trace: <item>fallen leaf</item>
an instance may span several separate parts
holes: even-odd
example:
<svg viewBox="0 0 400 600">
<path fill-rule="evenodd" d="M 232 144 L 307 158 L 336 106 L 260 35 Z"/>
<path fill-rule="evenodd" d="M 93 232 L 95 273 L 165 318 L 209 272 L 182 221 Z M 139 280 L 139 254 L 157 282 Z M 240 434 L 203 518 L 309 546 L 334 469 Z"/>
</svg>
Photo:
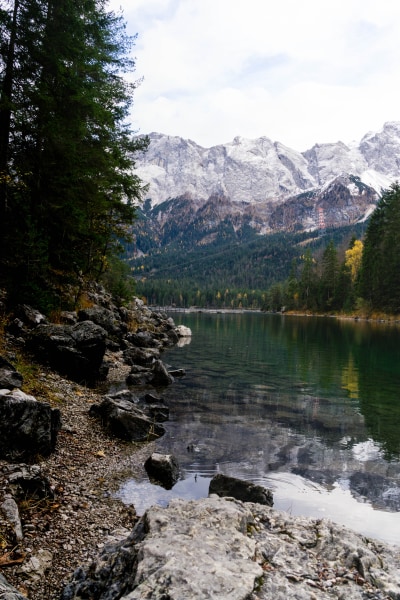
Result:
<svg viewBox="0 0 400 600">
<path fill-rule="evenodd" d="M 0 556 L 0 566 L 5 567 L 23 563 L 25 559 L 25 554 L 17 558 L 12 558 L 12 553 L 5 553 L 4 555 Z"/>
</svg>

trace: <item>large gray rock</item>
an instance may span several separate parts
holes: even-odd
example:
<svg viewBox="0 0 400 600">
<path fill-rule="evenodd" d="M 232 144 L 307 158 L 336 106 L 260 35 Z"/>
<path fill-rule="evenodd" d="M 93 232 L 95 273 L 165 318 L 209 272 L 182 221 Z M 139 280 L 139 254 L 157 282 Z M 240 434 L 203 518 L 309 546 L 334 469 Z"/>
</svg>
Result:
<svg viewBox="0 0 400 600">
<path fill-rule="evenodd" d="M 123 541 L 106 546 L 98 558 L 89 567 L 76 570 L 71 582 L 63 591 L 61 600 L 81 600 L 91 598 L 97 600 L 209 600 L 213 599 L 224 600 L 286 600 L 290 599 L 303 600 L 394 600 L 400 598 L 400 550 L 365 538 L 329 521 L 294 517 L 259 504 L 245 503 L 213 496 L 197 501 L 172 500 L 168 508 L 151 507 L 141 519 L 129 537 Z"/>
<path fill-rule="evenodd" d="M 154 363 L 154 361 L 160 357 L 160 350 L 153 348 L 138 348 L 134 346 L 129 346 L 123 353 L 124 362 L 130 366 L 136 365 L 148 367 Z"/>
<path fill-rule="evenodd" d="M 34 329 L 30 337 L 30 348 L 40 360 L 49 364 L 52 368 L 76 381 L 92 382 L 103 377 L 103 361 L 106 348 L 107 332 L 101 327 L 90 321 L 83 321 L 72 326 L 51 324 L 53 325 L 42 324 Z"/>
<path fill-rule="evenodd" d="M 0 598 L 3 600 L 26 600 L 26 596 L 18 592 L 18 590 L 8 583 L 4 576 L 0 572 Z"/>
<path fill-rule="evenodd" d="M 112 338 L 121 339 L 127 332 L 127 325 L 121 320 L 120 313 L 100 306 L 96 306 L 84 309 L 81 309 L 78 313 L 78 319 L 81 321 L 91 321 L 105 330 Z"/>
<path fill-rule="evenodd" d="M 16 306 L 14 310 L 14 316 L 22 320 L 26 326 L 32 329 L 38 326 L 39 324 L 46 323 L 47 321 L 46 317 L 39 311 L 31 306 L 26 304 L 22 304 Z"/>
<path fill-rule="evenodd" d="M 39 402 L 32 396 L 26 394 L 19 390 L 0 390 L 0 457 L 10 460 L 31 460 L 37 455 L 48 456 L 55 448 L 58 432 L 61 426 L 61 418 L 59 409 L 52 409 L 48 403 Z"/>
<path fill-rule="evenodd" d="M 243 480 L 234 477 L 230 477 L 223 474 L 217 474 L 211 479 L 209 487 L 209 494 L 216 494 L 221 497 L 232 497 L 245 502 L 250 502 L 273 506 L 273 497 L 271 492 L 262 486 Z"/>
<path fill-rule="evenodd" d="M 124 398 L 112 397 L 105 397 L 100 405 L 93 405 L 90 409 L 90 414 L 101 419 L 104 424 L 113 434 L 122 439 L 129 441 L 135 441 L 140 442 L 145 441 L 149 441 L 164 435 L 165 431 L 164 427 L 151 419 L 134 403 Z"/>
</svg>

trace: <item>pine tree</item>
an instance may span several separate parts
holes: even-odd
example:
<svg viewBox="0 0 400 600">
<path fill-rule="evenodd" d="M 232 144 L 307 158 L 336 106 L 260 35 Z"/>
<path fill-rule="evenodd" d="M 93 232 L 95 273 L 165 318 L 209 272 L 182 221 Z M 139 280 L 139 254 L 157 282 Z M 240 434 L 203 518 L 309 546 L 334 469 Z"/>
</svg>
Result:
<svg viewBox="0 0 400 600">
<path fill-rule="evenodd" d="M 400 185 L 396 183 L 386 190 L 371 217 L 366 233 L 360 271 L 360 291 L 364 299 L 368 301 L 371 308 L 396 313 L 400 312 L 400 208 Z"/>
<path fill-rule="evenodd" d="M 8 42 L 2 56 L 4 73 L 11 72 L 11 86 L 5 74 L 0 81 L 2 119 L 9 117 L 10 127 L 1 144 L 1 167 L 8 179 L 7 189 L 3 186 L 4 232 L 1 258 L 4 270 L 16 293 L 30 297 L 39 289 L 51 289 L 66 281 L 76 285 L 84 278 L 99 278 L 109 264 L 109 260 L 118 250 L 118 240 L 125 237 L 135 215 L 134 204 L 141 194 L 141 181 L 132 172 L 134 165 L 133 154 L 146 148 L 147 139 L 135 138 L 127 123 L 135 85 L 127 83 L 123 75 L 135 67 L 128 55 L 134 40 L 126 36 L 122 16 L 105 10 L 104 0 L 15 0 L 12 14 L 2 11 Z"/>
<path fill-rule="evenodd" d="M 339 272 L 339 267 L 336 248 L 333 240 L 330 240 L 323 253 L 322 262 L 322 271 L 320 284 L 321 290 L 321 308 L 324 310 L 331 310 L 337 308 L 336 303 L 336 297 Z"/>
</svg>

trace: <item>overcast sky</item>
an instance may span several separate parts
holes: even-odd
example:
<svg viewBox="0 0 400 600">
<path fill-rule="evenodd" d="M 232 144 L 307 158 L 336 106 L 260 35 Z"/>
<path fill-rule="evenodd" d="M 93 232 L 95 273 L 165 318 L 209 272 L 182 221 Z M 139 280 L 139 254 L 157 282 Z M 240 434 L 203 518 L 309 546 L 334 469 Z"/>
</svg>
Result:
<svg viewBox="0 0 400 600">
<path fill-rule="evenodd" d="M 400 121 L 400 1 L 393 0 L 110 0 L 109 9 L 122 9 L 129 33 L 138 35 L 133 53 L 136 60 L 135 79 L 144 78 L 135 93 L 131 124 L 142 134 L 157 132 L 188 138 L 205 147 L 232 141 L 237 135 L 249 138 L 266 136 L 303 152 L 315 143 L 359 141 L 367 131 L 380 131 L 385 121 Z"/>
</svg>

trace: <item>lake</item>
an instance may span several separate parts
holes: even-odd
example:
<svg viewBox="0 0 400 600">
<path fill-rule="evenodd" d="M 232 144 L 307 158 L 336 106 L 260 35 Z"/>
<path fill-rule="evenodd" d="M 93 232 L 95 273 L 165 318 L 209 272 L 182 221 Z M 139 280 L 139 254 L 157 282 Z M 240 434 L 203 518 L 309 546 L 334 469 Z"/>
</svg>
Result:
<svg viewBox="0 0 400 600">
<path fill-rule="evenodd" d="M 253 313 L 173 313 L 174 323 L 189 326 L 194 335 L 163 355 L 163 361 L 171 367 L 185 369 L 186 375 L 161 392 L 170 409 L 170 420 L 165 424 L 167 433 L 157 441 L 157 451 L 175 454 L 182 468 L 182 479 L 169 491 L 145 481 L 127 480 L 117 494 L 126 502 L 134 504 L 140 515 L 151 503 L 165 505 L 171 497 L 196 498 L 207 496 L 210 478 L 218 472 L 252 481 L 273 490 L 275 508 L 297 515 L 328 518 L 369 536 L 400 545 L 400 326 L 381 323 L 325 318 Z"/>
</svg>

